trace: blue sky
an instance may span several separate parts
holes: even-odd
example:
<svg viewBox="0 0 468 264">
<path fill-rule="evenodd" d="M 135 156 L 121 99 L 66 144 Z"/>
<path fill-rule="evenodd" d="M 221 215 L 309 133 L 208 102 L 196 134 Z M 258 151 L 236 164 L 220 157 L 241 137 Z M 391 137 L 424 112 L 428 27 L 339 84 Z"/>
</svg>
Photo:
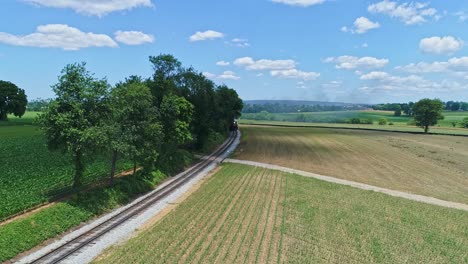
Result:
<svg viewBox="0 0 468 264">
<path fill-rule="evenodd" d="M 10 81 L 25 89 L 30 99 L 54 97 L 50 86 L 56 82 L 61 69 L 68 63 L 86 61 L 89 69 L 99 77 L 107 77 L 111 85 L 130 75 L 149 76 L 152 72 L 147 56 L 170 52 L 187 66 L 192 66 L 217 83 L 224 83 L 237 90 L 243 99 L 292 99 L 368 103 L 412 101 L 427 97 L 449 100 L 468 100 L 468 1 L 442 1 L 418 2 L 390 0 L 241 0 L 231 1 L 209 0 L 198 1 L 162 0 L 3 0 L 0 12 L 0 79 Z"/>
</svg>

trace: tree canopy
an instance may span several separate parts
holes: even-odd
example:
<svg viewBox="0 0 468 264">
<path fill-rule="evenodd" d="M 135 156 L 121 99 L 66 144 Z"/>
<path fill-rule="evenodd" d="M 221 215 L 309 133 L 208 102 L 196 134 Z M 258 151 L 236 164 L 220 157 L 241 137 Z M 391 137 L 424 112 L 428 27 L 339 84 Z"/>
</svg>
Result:
<svg viewBox="0 0 468 264">
<path fill-rule="evenodd" d="M 426 134 L 429 130 L 429 126 L 433 126 L 437 124 L 439 120 L 445 119 L 442 113 L 444 105 L 440 100 L 436 99 L 433 100 L 429 99 L 422 99 L 414 104 L 413 108 L 413 112 L 414 118 L 416 122 L 416 125 L 423 128 Z"/>
<path fill-rule="evenodd" d="M 21 117 L 23 116 L 26 110 L 27 101 L 27 97 L 24 90 L 19 88 L 14 84 L 10 82 L 0 80 L 0 121 L 7 121 L 7 114 L 13 114 L 14 116 Z"/>
</svg>

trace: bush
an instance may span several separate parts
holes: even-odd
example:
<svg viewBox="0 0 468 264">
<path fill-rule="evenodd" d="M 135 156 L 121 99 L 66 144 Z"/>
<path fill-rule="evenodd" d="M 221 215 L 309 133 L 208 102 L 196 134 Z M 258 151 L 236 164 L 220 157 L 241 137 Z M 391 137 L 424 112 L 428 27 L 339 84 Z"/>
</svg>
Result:
<svg viewBox="0 0 468 264">
<path fill-rule="evenodd" d="M 348 123 L 353 124 L 360 124 L 361 122 L 360 118 L 350 118 L 352 119 L 348 120 Z"/>
<path fill-rule="evenodd" d="M 384 118 L 380 118 L 378 122 L 379 125 L 387 125 L 388 121 L 388 120 Z"/>
<path fill-rule="evenodd" d="M 392 126 L 395 124 L 392 122 L 390 122 L 389 125 Z"/>
<path fill-rule="evenodd" d="M 468 128 L 468 117 L 464 118 L 460 123 L 460 126 L 463 128 Z"/>
</svg>

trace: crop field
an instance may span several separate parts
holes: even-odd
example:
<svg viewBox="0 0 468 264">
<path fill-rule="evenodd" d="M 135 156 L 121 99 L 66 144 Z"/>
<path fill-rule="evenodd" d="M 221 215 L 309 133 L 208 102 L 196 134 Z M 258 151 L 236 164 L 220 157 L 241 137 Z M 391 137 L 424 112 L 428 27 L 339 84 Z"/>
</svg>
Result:
<svg viewBox="0 0 468 264">
<path fill-rule="evenodd" d="M 124 244 L 113 247 L 97 259 L 95 263 L 321 263 L 466 263 L 468 259 L 468 222 L 464 221 L 468 216 L 467 212 L 429 205 L 352 188 L 276 171 L 235 164 L 225 164 L 219 172 L 207 180 L 200 188 L 154 225 L 143 230 L 138 235 Z"/>
<path fill-rule="evenodd" d="M 350 127 L 385 130 L 411 131 L 422 132 L 422 129 L 411 124 L 412 119 L 406 116 L 394 117 L 393 112 L 383 111 L 337 111 L 333 112 L 294 113 L 274 113 L 264 114 L 260 113 L 252 114 L 248 113 L 242 115 L 240 122 L 246 124 L 277 124 L 281 125 L 322 126 Z M 468 112 L 444 112 L 445 119 L 440 121 L 438 125 L 430 128 L 430 132 L 453 134 L 468 134 L 468 129 L 460 128 L 458 123 L 468 116 Z M 352 118 L 359 118 L 362 120 L 372 120 L 374 124 L 347 124 L 346 121 Z M 379 118 L 385 118 L 390 123 L 394 125 L 378 125 Z M 457 123 L 455 128 L 452 124 L 453 122 Z"/>
<path fill-rule="evenodd" d="M 71 187 L 73 174 L 73 167 L 69 156 L 56 152 L 49 152 L 46 147 L 44 138 L 41 131 L 36 126 L 32 125 L 36 113 L 28 113 L 23 119 L 13 118 L 8 122 L 0 122 L 0 220 L 34 206 L 47 201 L 51 197 L 59 193 L 67 190 Z M 107 176 L 110 166 L 110 162 L 105 156 L 97 160 L 87 167 L 86 173 L 85 182 L 89 183 Z M 122 162 L 118 165 L 120 170 L 132 167 Z"/>
<path fill-rule="evenodd" d="M 458 137 L 427 135 L 416 135 L 375 131 L 369 131 L 311 128 L 294 128 L 247 126 L 241 126 L 242 136 L 241 144 L 233 156 L 238 159 L 250 160 L 283 166 L 386 188 L 434 197 L 441 199 L 468 204 L 468 138 Z"/>
</svg>

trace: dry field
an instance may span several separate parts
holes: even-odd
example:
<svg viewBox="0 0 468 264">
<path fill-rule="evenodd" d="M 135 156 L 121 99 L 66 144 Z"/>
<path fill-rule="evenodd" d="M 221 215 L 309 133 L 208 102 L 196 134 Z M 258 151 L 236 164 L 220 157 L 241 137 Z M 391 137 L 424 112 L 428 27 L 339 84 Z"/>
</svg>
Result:
<svg viewBox="0 0 468 264">
<path fill-rule="evenodd" d="M 124 244 L 112 248 L 96 260 L 95 263 L 331 263 L 373 263 L 377 262 L 394 263 L 468 263 L 468 233 L 467 212 L 439 207 L 392 197 L 386 195 L 352 188 L 276 171 L 235 164 L 225 164 L 219 172 L 208 180 L 185 201 L 160 220 Z"/>
<path fill-rule="evenodd" d="M 364 183 L 381 187 L 434 197 L 441 199 L 468 204 L 468 138 L 459 137 L 424 135 L 415 135 L 399 133 L 310 128 L 286 128 L 276 127 L 242 126 L 243 138 L 234 158 L 268 163 Z"/>
</svg>

